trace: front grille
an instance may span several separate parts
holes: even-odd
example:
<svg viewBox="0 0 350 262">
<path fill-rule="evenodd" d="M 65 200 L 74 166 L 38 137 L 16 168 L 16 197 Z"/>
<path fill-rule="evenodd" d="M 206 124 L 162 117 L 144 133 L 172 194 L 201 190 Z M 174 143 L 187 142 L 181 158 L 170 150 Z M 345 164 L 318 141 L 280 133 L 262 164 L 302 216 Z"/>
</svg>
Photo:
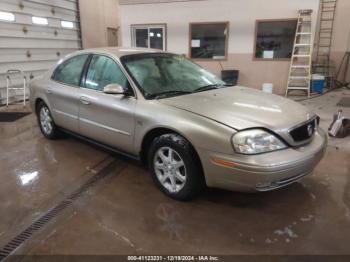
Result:
<svg viewBox="0 0 350 262">
<path fill-rule="evenodd" d="M 295 142 L 301 142 L 309 139 L 314 135 L 317 125 L 317 119 L 313 119 L 307 123 L 300 126 L 294 129 L 289 132 L 291 136 Z"/>
</svg>

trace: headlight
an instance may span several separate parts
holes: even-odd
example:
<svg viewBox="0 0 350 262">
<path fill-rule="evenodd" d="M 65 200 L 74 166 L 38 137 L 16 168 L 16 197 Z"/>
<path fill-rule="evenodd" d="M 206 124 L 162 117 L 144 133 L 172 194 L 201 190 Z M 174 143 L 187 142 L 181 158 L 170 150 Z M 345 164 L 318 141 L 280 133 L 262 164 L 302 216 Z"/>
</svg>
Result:
<svg viewBox="0 0 350 262">
<path fill-rule="evenodd" d="M 263 130 L 257 129 L 252 130 L 248 130 L 239 132 L 233 136 L 232 140 L 235 151 L 238 153 L 251 155 L 252 154 L 256 154 L 270 152 L 283 149 L 287 147 L 284 143 L 275 136 Z"/>
</svg>

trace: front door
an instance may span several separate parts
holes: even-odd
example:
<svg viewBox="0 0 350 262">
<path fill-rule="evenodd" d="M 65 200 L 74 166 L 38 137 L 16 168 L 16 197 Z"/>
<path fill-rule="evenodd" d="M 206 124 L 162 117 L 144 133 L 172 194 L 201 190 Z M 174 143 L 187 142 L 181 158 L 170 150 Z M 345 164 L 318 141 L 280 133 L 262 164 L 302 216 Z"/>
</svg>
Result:
<svg viewBox="0 0 350 262">
<path fill-rule="evenodd" d="M 59 126 L 75 132 L 79 131 L 78 130 L 79 90 L 80 81 L 84 66 L 89 55 L 78 55 L 67 60 L 57 67 L 54 73 L 50 84 L 46 91 L 49 104 L 55 123 Z"/>
<path fill-rule="evenodd" d="M 103 93 L 103 88 L 108 85 L 114 83 L 121 85 L 126 89 L 130 88 L 128 80 L 116 62 L 112 58 L 101 55 L 94 55 L 90 63 L 85 82 L 79 93 L 80 98 L 79 109 L 79 133 L 85 136 L 93 139 L 105 144 L 112 146 L 129 153 L 133 153 L 133 143 L 135 123 L 134 114 L 136 102 L 135 97 L 127 97 L 123 95 L 115 95 Z"/>
<path fill-rule="evenodd" d="M 118 29 L 114 28 L 109 28 L 108 26 L 107 30 L 107 34 L 108 46 L 110 47 L 114 47 L 118 46 Z"/>
</svg>

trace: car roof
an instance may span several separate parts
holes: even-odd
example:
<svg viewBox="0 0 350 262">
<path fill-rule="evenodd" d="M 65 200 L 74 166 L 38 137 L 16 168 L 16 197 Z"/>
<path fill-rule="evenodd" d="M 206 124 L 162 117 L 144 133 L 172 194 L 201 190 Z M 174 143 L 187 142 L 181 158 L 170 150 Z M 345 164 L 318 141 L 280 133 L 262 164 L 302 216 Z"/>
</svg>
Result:
<svg viewBox="0 0 350 262">
<path fill-rule="evenodd" d="M 105 47 L 101 48 L 85 49 L 74 53 L 76 54 L 81 53 L 79 54 L 90 53 L 101 53 L 110 54 L 115 56 L 119 58 L 123 56 L 136 54 L 151 53 L 166 53 L 161 50 L 152 49 L 144 48 L 137 48 L 131 47 L 133 48 L 127 47 Z"/>
</svg>

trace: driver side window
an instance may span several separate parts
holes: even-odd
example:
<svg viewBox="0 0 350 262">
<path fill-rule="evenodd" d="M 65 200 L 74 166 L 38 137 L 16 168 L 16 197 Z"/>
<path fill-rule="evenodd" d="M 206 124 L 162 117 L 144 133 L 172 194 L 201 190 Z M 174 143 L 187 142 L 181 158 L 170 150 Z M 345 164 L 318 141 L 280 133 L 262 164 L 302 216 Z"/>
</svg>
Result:
<svg viewBox="0 0 350 262">
<path fill-rule="evenodd" d="M 85 85 L 86 88 L 95 90 L 102 91 L 104 87 L 110 84 L 118 84 L 127 89 L 128 87 L 128 81 L 126 77 L 120 68 L 115 61 L 108 57 L 101 55 L 94 55 L 91 61 L 87 75 Z"/>
</svg>

